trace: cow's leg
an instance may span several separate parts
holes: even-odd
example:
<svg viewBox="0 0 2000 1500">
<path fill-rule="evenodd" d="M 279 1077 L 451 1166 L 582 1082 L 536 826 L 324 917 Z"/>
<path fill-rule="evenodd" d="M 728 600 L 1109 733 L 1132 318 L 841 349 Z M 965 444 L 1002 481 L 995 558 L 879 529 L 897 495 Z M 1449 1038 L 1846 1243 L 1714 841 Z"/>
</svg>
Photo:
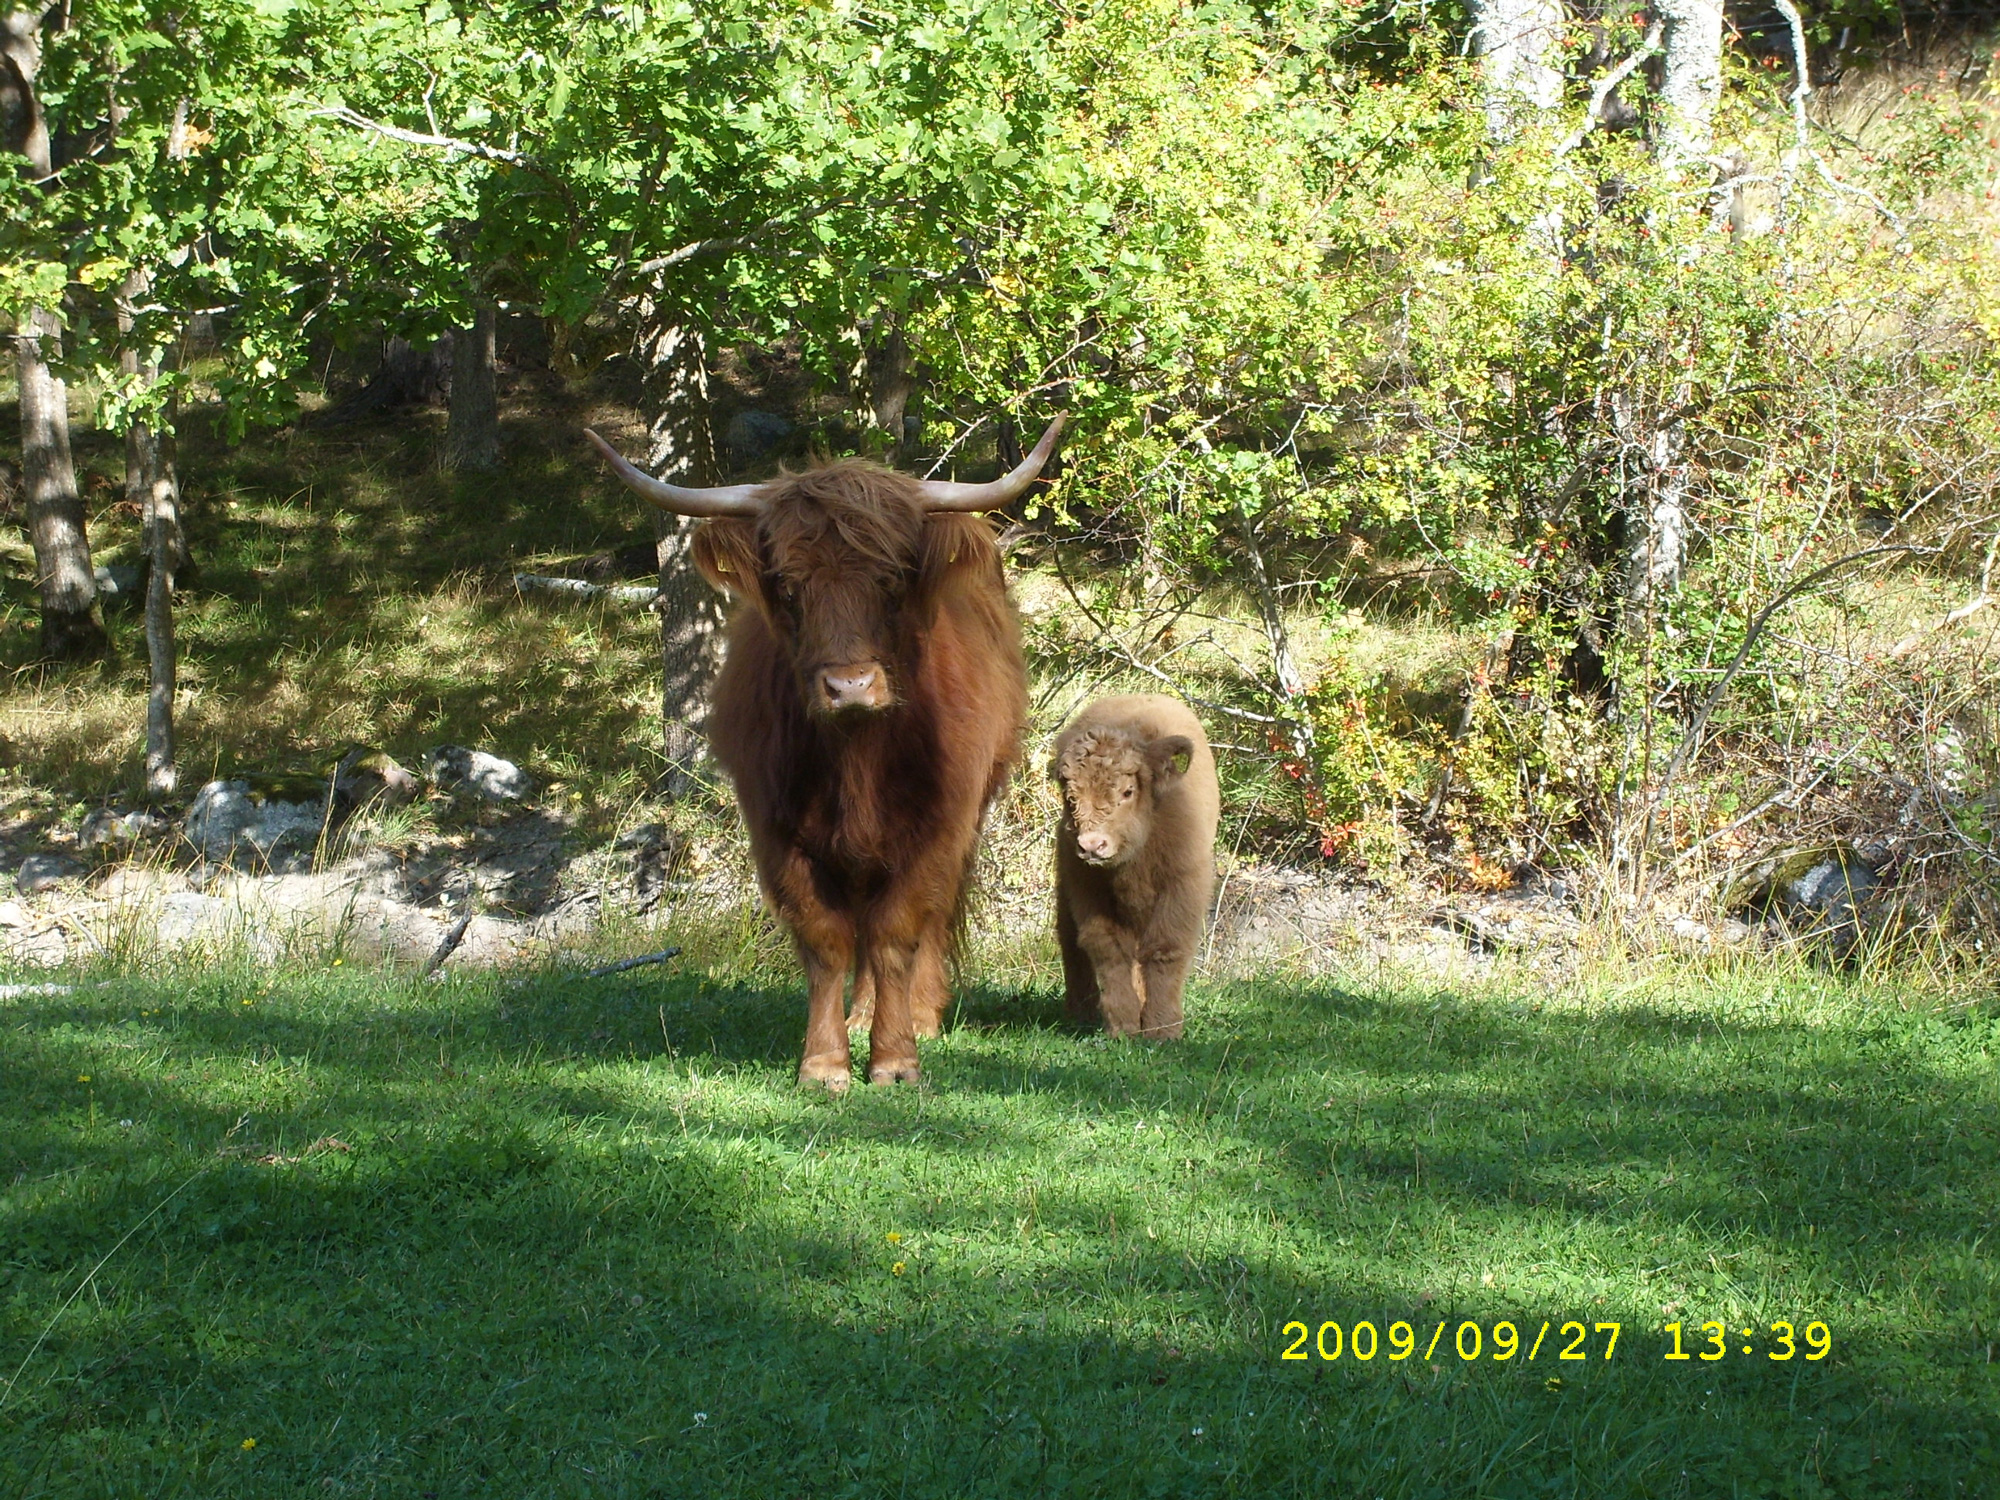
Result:
<svg viewBox="0 0 2000 1500">
<path fill-rule="evenodd" d="M 852 995 L 848 1005 L 846 1026 L 850 1032 L 869 1030 L 872 1025 L 875 991 L 872 971 L 865 961 L 856 964 L 853 973 Z"/>
<path fill-rule="evenodd" d="M 835 1091 L 847 1088 L 851 1077 L 851 1062 L 845 1014 L 845 984 L 855 956 L 855 936 L 852 921 L 822 903 L 815 891 L 805 857 L 793 853 L 765 884 L 791 932 L 808 980 L 808 1022 L 799 1081 L 820 1083 Z"/>
<path fill-rule="evenodd" d="M 871 1028 L 868 1076 L 870 1083 L 917 1082 L 920 1075 L 909 989 L 916 969 L 920 944 L 916 937 L 892 932 L 870 933 L 865 942 L 865 958 L 874 975 L 875 1005 Z"/>
<path fill-rule="evenodd" d="M 1102 1024 L 1099 993 L 1094 964 L 1079 944 L 1076 919 L 1068 899 L 1059 893 L 1056 929 L 1064 969 L 1066 1009 L 1070 1019 L 1078 1025 L 1094 1028 Z"/>
<path fill-rule="evenodd" d="M 869 1082 L 917 1082 L 920 1076 L 916 1040 L 919 1020 L 932 1020 L 941 1010 L 936 997 L 942 989 L 944 950 L 948 913 L 923 898 L 923 892 L 943 884 L 916 879 L 899 891 L 891 891 L 867 917 L 862 936 L 863 957 L 874 978 L 875 1007 L 870 1033 Z"/>
<path fill-rule="evenodd" d="M 1112 1035 L 1130 1035 L 1140 1030 L 1144 999 L 1139 988 L 1137 957 L 1132 933 L 1121 923 L 1106 915 L 1091 915 L 1080 919 L 1077 930 L 1078 942 L 1093 967 L 1105 1029 Z"/>
<path fill-rule="evenodd" d="M 944 1018 L 950 1002 L 948 963 L 950 936 L 948 923 L 938 920 L 927 927 L 920 940 L 910 982 L 910 1006 L 914 1035 L 919 1038 L 934 1038 L 941 1035 Z"/>
</svg>

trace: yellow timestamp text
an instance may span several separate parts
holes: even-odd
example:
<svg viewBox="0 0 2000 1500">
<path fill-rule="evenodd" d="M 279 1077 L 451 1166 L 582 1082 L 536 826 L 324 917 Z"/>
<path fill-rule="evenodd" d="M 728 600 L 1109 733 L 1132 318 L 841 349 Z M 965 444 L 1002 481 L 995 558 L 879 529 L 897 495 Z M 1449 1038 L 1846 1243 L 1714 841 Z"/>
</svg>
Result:
<svg viewBox="0 0 2000 1500">
<path fill-rule="evenodd" d="M 1440 1320 L 1432 1330 L 1420 1330 L 1407 1321 L 1393 1321 L 1381 1332 L 1373 1321 L 1365 1320 L 1345 1325 L 1329 1319 L 1315 1328 L 1297 1320 L 1284 1324 L 1281 1336 L 1290 1341 L 1279 1355 L 1284 1360 L 1318 1359 L 1330 1362 L 1346 1359 L 1366 1363 L 1380 1354 L 1391 1362 L 1411 1358 L 1421 1346 L 1424 1361 L 1455 1357 L 1464 1362 L 1503 1362 L 1521 1355 L 1526 1342 L 1525 1359 L 1586 1360 L 1595 1346 L 1603 1359 L 1613 1358 L 1622 1326 L 1619 1322 L 1544 1321 L 1528 1343 L 1521 1327 L 1508 1320 L 1484 1325 L 1472 1320 L 1460 1321 L 1447 1337 L 1450 1320 Z"/>
<path fill-rule="evenodd" d="M 1369 1363 L 1379 1356 L 1392 1363 L 1420 1356 L 1423 1361 L 1457 1358 L 1460 1362 L 1505 1362 L 1521 1356 L 1524 1360 L 1585 1361 L 1595 1356 L 1610 1361 L 1619 1347 L 1620 1321 L 1543 1320 L 1530 1341 L 1525 1331 L 1534 1324 L 1442 1320 L 1426 1331 L 1402 1319 L 1380 1326 L 1371 1319 L 1344 1324 L 1330 1319 L 1315 1326 L 1297 1319 L 1283 1324 L 1281 1360 Z M 1661 1357 L 1667 1361 L 1719 1361 L 1734 1353 L 1783 1363 L 1799 1356 L 1809 1363 L 1825 1359 L 1832 1349 L 1832 1335 L 1826 1323 L 1814 1319 L 1801 1329 L 1789 1321 L 1775 1321 L 1759 1329 L 1713 1320 L 1697 1325 L 1699 1335 L 1680 1322 L 1664 1324 Z"/>
</svg>

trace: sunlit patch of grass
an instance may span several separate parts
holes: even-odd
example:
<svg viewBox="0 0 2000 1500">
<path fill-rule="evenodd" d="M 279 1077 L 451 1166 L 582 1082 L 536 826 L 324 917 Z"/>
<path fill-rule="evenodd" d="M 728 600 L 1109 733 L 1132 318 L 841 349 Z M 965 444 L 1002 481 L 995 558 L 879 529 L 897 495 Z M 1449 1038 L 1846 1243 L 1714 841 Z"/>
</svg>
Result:
<svg viewBox="0 0 2000 1500">
<path fill-rule="evenodd" d="M 654 621 L 642 611 L 520 599 L 509 583 L 516 557 L 536 556 L 549 565 L 644 532 L 643 524 L 582 459 L 530 444 L 515 469 L 499 479 L 454 479 L 425 470 L 416 451 L 427 438 L 402 432 L 284 434 L 232 451 L 191 439 L 186 459 L 188 527 L 200 569 L 178 600 L 181 759 L 193 781 L 236 770 L 317 767 L 354 743 L 375 744 L 405 757 L 440 741 L 468 742 L 583 784 L 606 778 L 592 805 L 623 799 L 631 767 L 657 763 Z M 90 800 L 134 792 L 143 742 L 146 657 L 137 612 L 113 611 L 114 658 L 108 666 L 66 671 L 27 670 L 36 619 L 22 579 L 11 579 L 5 589 L 0 658 L 15 664 L 13 685 L 0 699 L 0 740 L 10 762 Z M 93 518 L 93 542 L 107 556 L 137 539 L 131 519 L 109 508 Z M 119 457 L 87 430 L 78 437 L 87 471 Z"/>
</svg>

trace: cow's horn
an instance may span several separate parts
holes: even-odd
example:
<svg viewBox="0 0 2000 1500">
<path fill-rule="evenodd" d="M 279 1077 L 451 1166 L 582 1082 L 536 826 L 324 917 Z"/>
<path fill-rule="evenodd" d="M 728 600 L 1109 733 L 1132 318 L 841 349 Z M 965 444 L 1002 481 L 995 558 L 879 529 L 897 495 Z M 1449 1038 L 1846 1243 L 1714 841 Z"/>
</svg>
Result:
<svg viewBox="0 0 2000 1500">
<path fill-rule="evenodd" d="M 657 507 L 671 513 L 696 517 L 750 517 L 761 511 L 760 485 L 738 485 L 696 488 L 679 486 L 650 477 L 628 461 L 602 437 L 589 428 L 583 433 L 599 450 L 625 485 Z"/>
<path fill-rule="evenodd" d="M 995 480 L 981 484 L 928 480 L 920 482 L 926 509 L 933 511 L 984 512 L 1004 506 L 1024 492 L 1035 480 L 1054 449 L 1055 443 L 1066 422 L 1066 415 L 1059 414 L 1049 425 L 1032 451 L 1009 473 Z"/>
</svg>

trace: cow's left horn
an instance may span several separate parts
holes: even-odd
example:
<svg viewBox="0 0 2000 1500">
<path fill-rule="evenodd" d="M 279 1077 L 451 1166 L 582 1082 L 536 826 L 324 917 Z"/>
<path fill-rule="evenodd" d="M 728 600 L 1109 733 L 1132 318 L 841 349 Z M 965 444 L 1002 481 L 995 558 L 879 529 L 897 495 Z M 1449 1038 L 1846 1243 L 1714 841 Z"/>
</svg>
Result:
<svg viewBox="0 0 2000 1500">
<path fill-rule="evenodd" d="M 1066 423 L 1066 415 L 1060 413 L 1049 425 L 1032 451 L 1009 473 L 995 480 L 981 484 L 928 480 L 920 482 L 926 509 L 933 511 L 984 512 L 1002 507 L 1026 491 L 1035 480 L 1053 451 L 1056 440 Z"/>
<path fill-rule="evenodd" d="M 671 513 L 696 517 L 753 517 L 761 511 L 760 485 L 738 485 L 698 488 L 679 486 L 648 476 L 628 461 L 602 437 L 589 428 L 583 433 L 599 450 L 625 485 L 657 507 Z"/>
</svg>

